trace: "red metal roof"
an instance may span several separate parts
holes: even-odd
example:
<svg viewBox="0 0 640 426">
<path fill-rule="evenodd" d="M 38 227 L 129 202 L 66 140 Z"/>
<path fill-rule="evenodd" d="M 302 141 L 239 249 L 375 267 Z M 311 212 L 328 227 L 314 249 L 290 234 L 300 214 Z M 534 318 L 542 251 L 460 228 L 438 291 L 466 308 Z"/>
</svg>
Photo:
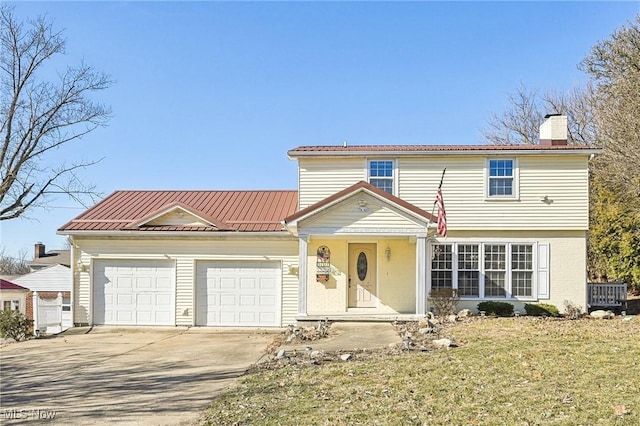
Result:
<svg viewBox="0 0 640 426">
<path fill-rule="evenodd" d="M 0 279 L 0 290 L 12 290 L 25 291 L 29 291 L 29 289 L 5 280 L 4 279 Z"/>
<path fill-rule="evenodd" d="M 341 153 L 378 152 L 382 153 L 393 152 L 404 152 L 408 153 L 413 152 L 419 153 L 430 152 L 440 152 L 479 151 L 547 151 L 551 150 L 555 151 L 570 150 L 594 150 L 591 147 L 579 145 L 535 145 L 528 144 L 524 145 L 368 145 L 338 146 L 301 146 L 288 151 L 289 156 L 295 156 L 301 154 L 317 154 L 326 153 L 334 155 Z"/>
<path fill-rule="evenodd" d="M 282 220 L 296 211 L 297 205 L 297 190 L 267 190 L 265 191 L 116 191 L 82 214 L 61 227 L 59 231 L 71 232 L 76 231 L 192 231 L 208 232 L 235 231 L 251 232 L 282 231 Z M 175 225 L 167 226 L 149 226 L 139 222 L 153 214 L 179 205 L 215 224 L 224 224 L 224 227 Z M 132 228 L 136 223 L 141 224 Z"/>
</svg>

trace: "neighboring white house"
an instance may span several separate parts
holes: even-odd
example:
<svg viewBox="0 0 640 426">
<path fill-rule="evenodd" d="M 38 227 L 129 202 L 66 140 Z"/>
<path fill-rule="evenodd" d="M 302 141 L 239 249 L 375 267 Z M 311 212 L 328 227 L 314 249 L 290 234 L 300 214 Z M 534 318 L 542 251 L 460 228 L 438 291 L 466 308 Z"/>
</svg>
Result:
<svg viewBox="0 0 640 426">
<path fill-rule="evenodd" d="M 75 324 L 152 325 L 205 325 L 280 326 L 310 319 L 383 318 L 410 318 L 425 314 L 430 308 L 427 295 L 434 288 L 456 288 L 462 297 L 459 307 L 475 309 L 480 300 L 506 300 L 522 311 L 524 303 L 550 302 L 562 310 L 565 301 L 586 307 L 586 235 L 588 228 L 588 161 L 599 151 L 587 147 L 567 145 L 566 116 L 550 116 L 541 128 L 541 144 L 512 146 L 474 145 L 304 146 L 289 151 L 289 157 L 298 161 L 298 191 L 118 191 L 60 228 L 59 233 L 72 237 L 73 305 Z M 448 230 L 446 237 L 437 234 L 434 201 L 445 169 L 442 186 Z"/>
<path fill-rule="evenodd" d="M 71 313 L 71 294 L 73 279 L 71 269 L 67 266 L 59 264 L 53 264 L 13 279 L 15 283 L 27 288 L 32 292 L 27 295 L 27 316 L 35 321 L 33 328 L 43 333 L 59 332 L 73 326 L 73 321 Z"/>
</svg>

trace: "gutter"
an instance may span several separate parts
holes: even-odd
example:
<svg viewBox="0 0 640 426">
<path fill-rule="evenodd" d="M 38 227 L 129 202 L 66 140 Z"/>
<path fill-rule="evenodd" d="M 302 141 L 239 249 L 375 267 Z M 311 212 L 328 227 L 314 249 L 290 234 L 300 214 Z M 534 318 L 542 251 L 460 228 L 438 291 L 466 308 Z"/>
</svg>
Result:
<svg viewBox="0 0 640 426">
<path fill-rule="evenodd" d="M 414 151 L 312 151 L 295 153 L 291 152 L 288 153 L 288 158 L 292 160 L 299 158 L 322 158 L 345 157 L 387 157 L 391 156 L 398 157 L 433 156 L 456 156 L 461 155 L 492 156 L 521 156 L 525 155 L 544 156 L 571 155 L 595 155 L 604 152 L 599 149 L 552 149 L 548 150 L 538 149 L 527 150 L 523 149 L 515 150 L 497 150 L 493 149 L 481 150 L 473 149 L 475 150 L 458 150 L 452 151 L 436 150 Z"/>
<path fill-rule="evenodd" d="M 188 236 L 193 237 L 213 237 L 213 239 L 238 238 L 268 237 L 283 238 L 289 238 L 293 235 L 286 231 L 239 232 L 239 231 L 230 232 L 226 231 L 218 232 L 186 231 L 145 231 L 123 230 L 114 231 L 112 230 L 105 231 L 85 230 L 57 230 L 56 235 L 77 236 L 104 236 L 109 237 L 142 236 L 165 237 L 175 237 L 177 236 L 184 237 Z"/>
</svg>

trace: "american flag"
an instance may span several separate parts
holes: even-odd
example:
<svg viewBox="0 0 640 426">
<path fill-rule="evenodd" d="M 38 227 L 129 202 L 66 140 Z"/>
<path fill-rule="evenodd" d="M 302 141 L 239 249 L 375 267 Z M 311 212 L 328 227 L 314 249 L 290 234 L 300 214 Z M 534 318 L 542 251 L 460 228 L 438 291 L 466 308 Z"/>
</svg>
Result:
<svg viewBox="0 0 640 426">
<path fill-rule="evenodd" d="M 437 192 L 436 198 L 436 202 L 438 211 L 437 230 L 440 235 L 446 237 L 447 231 L 446 214 L 442 192 L 440 187 Z"/>
</svg>

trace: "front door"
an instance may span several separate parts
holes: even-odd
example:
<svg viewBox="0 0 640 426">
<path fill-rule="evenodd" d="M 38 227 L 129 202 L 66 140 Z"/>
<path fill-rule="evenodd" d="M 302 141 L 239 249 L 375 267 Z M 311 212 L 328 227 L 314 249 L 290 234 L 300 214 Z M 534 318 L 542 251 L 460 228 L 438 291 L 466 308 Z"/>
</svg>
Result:
<svg viewBox="0 0 640 426">
<path fill-rule="evenodd" d="M 376 279 L 376 243 L 369 243 L 367 244 L 349 244 L 349 275 L 348 280 L 349 284 L 348 295 L 348 306 L 360 308 L 363 307 L 376 307 L 377 286 Z"/>
</svg>

